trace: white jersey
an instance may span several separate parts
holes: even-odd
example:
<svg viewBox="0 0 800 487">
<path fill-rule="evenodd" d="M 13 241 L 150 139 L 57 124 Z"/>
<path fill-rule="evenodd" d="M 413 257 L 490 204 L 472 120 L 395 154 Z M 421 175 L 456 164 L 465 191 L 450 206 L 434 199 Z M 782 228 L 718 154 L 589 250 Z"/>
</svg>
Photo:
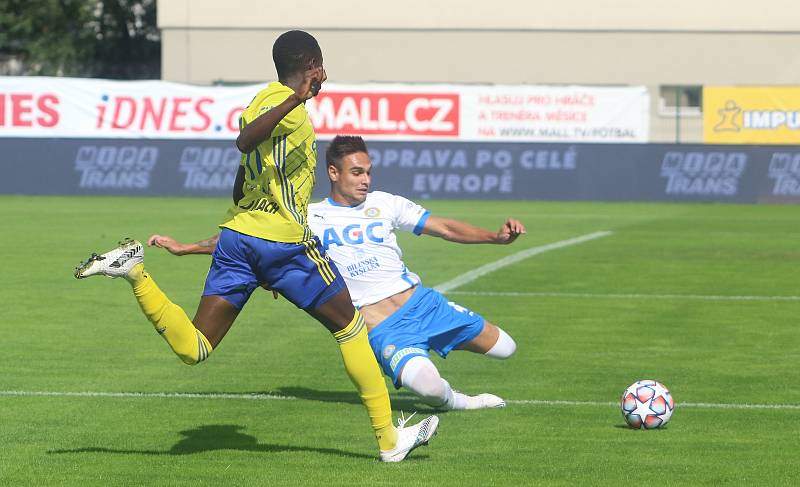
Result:
<svg viewBox="0 0 800 487">
<path fill-rule="evenodd" d="M 328 198 L 320 202 L 309 205 L 308 212 L 309 227 L 321 240 L 328 254 L 345 280 L 355 307 L 372 304 L 421 283 L 420 278 L 408 270 L 402 260 L 402 252 L 398 245 L 394 231 L 399 228 L 420 235 L 430 213 L 426 209 L 403 197 L 383 192 L 371 192 L 362 204 L 352 207 L 340 205 Z"/>
</svg>

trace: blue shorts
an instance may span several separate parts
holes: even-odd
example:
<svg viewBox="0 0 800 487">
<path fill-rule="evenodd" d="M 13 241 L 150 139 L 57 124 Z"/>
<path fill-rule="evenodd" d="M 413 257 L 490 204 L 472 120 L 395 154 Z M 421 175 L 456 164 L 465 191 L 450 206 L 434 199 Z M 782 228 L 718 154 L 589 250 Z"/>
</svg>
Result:
<svg viewBox="0 0 800 487">
<path fill-rule="evenodd" d="M 215 295 L 223 297 L 239 309 L 243 307 L 254 290 L 261 285 L 266 285 L 280 294 L 301 309 L 313 309 L 327 301 L 346 287 L 344 281 L 335 265 L 329 261 L 318 238 L 300 243 L 275 242 L 243 234 L 223 227 L 219 237 L 202 296 Z"/>
<path fill-rule="evenodd" d="M 400 308 L 369 332 L 369 341 L 375 355 L 385 374 L 391 378 L 396 388 L 400 387 L 399 374 L 407 361 L 414 356 L 422 356 L 429 357 L 428 351 L 432 349 L 443 358 L 452 350 L 462 344 L 470 341 L 480 334 L 484 325 L 484 317 L 447 300 L 444 296 L 435 290 L 419 286 L 409 300 Z"/>
</svg>

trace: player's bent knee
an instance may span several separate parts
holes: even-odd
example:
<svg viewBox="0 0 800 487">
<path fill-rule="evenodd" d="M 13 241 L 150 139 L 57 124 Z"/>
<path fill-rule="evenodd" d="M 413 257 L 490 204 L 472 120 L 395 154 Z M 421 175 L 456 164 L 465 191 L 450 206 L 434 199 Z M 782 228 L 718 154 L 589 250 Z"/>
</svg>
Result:
<svg viewBox="0 0 800 487">
<path fill-rule="evenodd" d="M 185 364 L 191 366 L 196 365 L 200 363 L 204 360 L 195 355 L 179 355 L 179 357 L 182 361 Z"/>
<path fill-rule="evenodd" d="M 186 365 L 195 365 L 207 359 L 213 350 L 213 347 L 203 334 L 199 330 L 195 330 L 194 338 L 189 339 L 173 346 L 173 350 Z"/>
<path fill-rule="evenodd" d="M 437 380 L 433 380 L 426 382 L 417 383 L 413 389 L 409 388 L 413 392 L 419 396 L 425 403 L 435 406 L 439 406 L 445 401 L 445 389 L 440 378 Z"/>
<path fill-rule="evenodd" d="M 422 356 L 415 356 L 408 361 L 403 368 L 400 378 L 401 385 L 405 387 L 417 395 L 425 402 L 432 405 L 437 406 L 441 405 L 445 400 L 446 396 L 446 392 L 443 381 L 437 369 L 430 359 Z"/>
<path fill-rule="evenodd" d="M 185 356 L 180 356 L 180 358 L 185 365 L 193 366 L 199 363 L 199 361 L 193 357 L 183 355 Z"/>
<path fill-rule="evenodd" d="M 191 366 L 196 365 L 202 362 L 207 358 L 208 358 L 208 354 L 204 355 L 204 357 L 202 353 L 192 353 L 188 354 L 178 354 L 179 358 L 181 359 L 184 364 Z"/>
<path fill-rule="evenodd" d="M 502 359 L 506 359 L 512 356 L 516 350 L 516 343 L 504 330 L 498 327 L 499 335 L 496 343 L 485 354 L 490 357 Z"/>
</svg>

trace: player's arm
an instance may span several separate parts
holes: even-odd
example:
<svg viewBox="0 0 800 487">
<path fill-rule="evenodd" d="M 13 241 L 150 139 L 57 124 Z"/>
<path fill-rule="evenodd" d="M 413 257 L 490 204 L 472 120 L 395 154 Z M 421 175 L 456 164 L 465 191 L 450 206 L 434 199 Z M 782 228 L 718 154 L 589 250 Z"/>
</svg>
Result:
<svg viewBox="0 0 800 487">
<path fill-rule="evenodd" d="M 262 114 L 242 128 L 236 140 L 236 147 L 244 154 L 252 152 L 263 141 L 269 138 L 282 119 L 288 115 L 292 110 L 317 94 L 320 84 L 326 80 L 325 70 L 321 67 L 306 70 L 303 81 L 298 91 L 294 93 L 281 103 Z"/>
<path fill-rule="evenodd" d="M 513 242 L 519 235 L 527 233 L 524 226 L 519 220 L 508 218 L 496 233 L 458 220 L 438 217 L 431 215 L 427 220 L 422 230 L 423 234 L 430 235 L 454 242 L 468 244 L 479 244 L 483 243 L 500 244 L 508 244 Z"/>
<path fill-rule="evenodd" d="M 204 240 L 189 244 L 180 243 L 170 236 L 154 234 L 148 238 L 147 242 L 149 246 L 155 246 L 165 249 L 174 255 L 180 256 L 190 254 L 212 254 L 215 249 L 219 238 L 219 233 Z M 272 289 L 267 284 L 261 284 L 261 287 L 272 292 L 274 299 L 278 299 L 278 292 Z"/>
<path fill-rule="evenodd" d="M 239 201 L 244 197 L 244 187 L 245 173 L 244 166 L 241 164 L 238 168 L 233 188 L 232 198 L 235 205 L 238 205 Z"/>
<path fill-rule="evenodd" d="M 188 244 L 179 242 L 169 236 L 156 234 L 149 237 L 147 241 L 148 245 L 163 248 L 173 254 L 178 256 L 190 254 L 212 254 L 216 246 L 219 236 L 219 234 L 200 241 Z"/>
</svg>

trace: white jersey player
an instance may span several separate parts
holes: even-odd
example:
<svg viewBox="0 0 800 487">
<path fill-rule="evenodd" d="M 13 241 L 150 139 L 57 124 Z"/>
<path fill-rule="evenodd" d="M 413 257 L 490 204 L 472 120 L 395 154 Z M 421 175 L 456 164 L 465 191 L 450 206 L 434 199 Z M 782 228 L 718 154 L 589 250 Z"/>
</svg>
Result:
<svg viewBox="0 0 800 487">
<path fill-rule="evenodd" d="M 402 197 L 383 192 L 372 192 L 360 203 L 354 206 L 340 204 L 330 197 L 318 203 L 309 205 L 309 226 L 322 242 L 326 250 L 335 254 L 330 256 L 341 273 L 347 277 L 347 284 L 353 303 L 358 307 L 370 305 L 420 284 L 420 278 L 408 270 L 402 260 L 402 252 L 398 245 L 395 230 L 400 229 L 420 235 L 430 215 L 424 208 Z"/>
<path fill-rule="evenodd" d="M 385 374 L 391 378 L 396 387 L 406 387 L 431 406 L 447 409 L 474 409 L 505 406 L 504 399 L 489 393 L 470 396 L 453 390 L 429 358 L 430 349 L 444 358 L 453 349 L 466 350 L 505 360 L 515 352 L 516 344 L 508 334 L 472 311 L 449 301 L 437 291 L 422 286 L 420 278 L 405 266 L 395 233 L 399 230 L 435 236 L 458 243 L 487 243 L 508 244 L 526 231 L 519 221 L 509 218 L 496 233 L 460 221 L 438 217 L 406 198 L 383 192 L 369 193 L 371 166 L 365 142 L 359 137 L 337 136 L 328 147 L 326 155 L 328 173 L 331 183 L 331 196 L 308 207 L 309 226 L 323 243 L 327 253 L 344 278 L 353 301 L 365 318 L 373 351 Z M 211 252 L 215 242 L 213 238 L 196 244 L 180 244 L 169 237 L 154 235 L 148 242 L 178 254 Z"/>
</svg>

